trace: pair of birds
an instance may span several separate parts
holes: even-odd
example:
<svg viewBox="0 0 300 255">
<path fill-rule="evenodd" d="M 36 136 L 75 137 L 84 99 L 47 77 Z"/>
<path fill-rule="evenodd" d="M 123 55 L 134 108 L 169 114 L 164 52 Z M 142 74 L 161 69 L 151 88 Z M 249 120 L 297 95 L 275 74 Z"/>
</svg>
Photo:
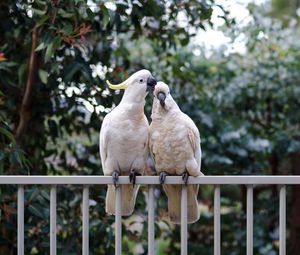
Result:
<svg viewBox="0 0 300 255">
<path fill-rule="evenodd" d="M 199 132 L 195 124 L 187 115 L 182 112 L 170 94 L 169 86 L 162 82 L 157 82 L 148 70 L 140 70 L 118 85 L 114 85 L 107 81 L 110 88 L 116 90 L 125 89 L 121 102 L 109 113 L 104 118 L 100 132 L 100 152 L 102 167 L 105 175 L 111 175 L 116 186 L 119 175 L 127 175 L 133 185 L 121 185 L 122 201 L 121 207 L 123 216 L 129 215 L 133 213 L 139 185 L 135 185 L 136 176 L 143 175 L 147 166 L 147 159 L 149 155 L 149 148 L 155 164 L 155 168 L 168 198 L 168 214 L 172 223 L 180 223 L 181 209 L 181 185 L 171 185 L 163 184 L 167 175 L 181 175 L 186 184 L 189 175 L 194 176 L 202 175 L 201 170 L 201 153 Z M 188 185 L 188 222 L 192 223 L 199 219 L 197 196 L 200 185 Z M 115 185 L 108 185 L 106 200 L 106 213 L 115 215 Z M 153 92 L 154 97 L 151 116 L 152 120 L 150 127 L 144 112 L 145 98 L 149 92 Z"/>
</svg>

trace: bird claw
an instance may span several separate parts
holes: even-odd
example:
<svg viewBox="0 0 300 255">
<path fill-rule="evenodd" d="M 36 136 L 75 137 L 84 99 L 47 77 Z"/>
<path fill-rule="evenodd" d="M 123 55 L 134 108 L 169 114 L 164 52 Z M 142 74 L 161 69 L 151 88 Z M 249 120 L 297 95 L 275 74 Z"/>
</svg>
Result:
<svg viewBox="0 0 300 255">
<path fill-rule="evenodd" d="M 135 186 L 136 182 L 136 176 L 141 176 L 141 174 L 135 171 L 137 170 L 133 169 L 130 171 L 129 178 L 130 182 L 133 184 L 133 188 Z"/>
<path fill-rule="evenodd" d="M 182 175 L 182 179 L 184 182 L 186 186 L 188 182 L 189 175 L 187 171 L 185 171 Z"/>
<path fill-rule="evenodd" d="M 114 170 L 112 174 L 113 182 L 113 183 L 115 187 L 116 188 L 119 177 L 119 172 L 116 170 Z"/>
<path fill-rule="evenodd" d="M 168 173 L 163 171 L 162 171 L 159 176 L 159 178 L 160 184 L 164 184 L 166 179 L 166 176 L 168 176 Z"/>
</svg>

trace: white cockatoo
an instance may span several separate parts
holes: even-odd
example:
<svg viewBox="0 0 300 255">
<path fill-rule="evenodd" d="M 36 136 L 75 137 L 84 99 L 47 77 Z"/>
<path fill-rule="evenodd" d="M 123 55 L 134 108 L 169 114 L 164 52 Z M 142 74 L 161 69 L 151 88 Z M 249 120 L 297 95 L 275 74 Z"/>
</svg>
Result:
<svg viewBox="0 0 300 255">
<path fill-rule="evenodd" d="M 121 185 L 122 201 L 122 215 L 124 216 L 133 214 L 136 198 L 139 186 L 135 184 L 136 176 L 144 173 L 149 150 L 148 149 L 148 144 L 149 124 L 144 112 L 145 98 L 149 91 L 153 92 L 156 81 L 148 70 L 140 70 L 132 75 L 125 81 L 117 85 L 113 85 L 107 80 L 109 88 L 116 90 L 125 89 L 121 102 L 109 113 L 104 118 L 100 132 L 100 154 L 103 171 L 105 175 L 111 175 L 116 186 L 119 175 L 127 175 L 133 185 Z M 112 185 L 108 185 L 106 200 L 106 212 L 109 214 L 115 214 L 115 187 Z"/>
<path fill-rule="evenodd" d="M 149 146 L 154 159 L 156 171 L 160 176 L 160 182 L 163 184 L 167 175 L 181 175 L 187 185 L 188 180 L 188 176 L 198 176 L 203 175 L 201 171 L 201 158 L 200 137 L 198 129 L 190 117 L 182 112 L 172 97 L 168 85 L 162 82 L 158 82 L 154 91 L 154 98 L 151 117 L 152 121 L 150 125 Z M 170 185 L 164 184 L 163 186 L 168 198 L 168 212 L 171 222 L 179 224 L 181 217 L 181 185 Z M 197 196 L 200 185 L 188 185 L 188 223 L 193 223 L 199 219 L 199 214 Z"/>
</svg>

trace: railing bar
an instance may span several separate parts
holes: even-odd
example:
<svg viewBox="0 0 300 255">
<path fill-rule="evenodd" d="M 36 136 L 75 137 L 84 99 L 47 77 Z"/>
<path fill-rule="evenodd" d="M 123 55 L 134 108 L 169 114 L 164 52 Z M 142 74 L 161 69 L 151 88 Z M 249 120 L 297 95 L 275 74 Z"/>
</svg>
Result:
<svg viewBox="0 0 300 255">
<path fill-rule="evenodd" d="M 187 216 L 187 185 L 182 185 L 181 200 L 181 255 L 187 255 Z"/>
<path fill-rule="evenodd" d="M 57 191 L 56 187 L 55 185 L 51 187 L 50 192 L 50 255 L 56 255 L 57 250 L 56 249 L 56 209 Z"/>
<path fill-rule="evenodd" d="M 24 188 L 21 184 L 21 186 L 18 186 L 18 255 L 24 255 Z"/>
<path fill-rule="evenodd" d="M 84 255 L 88 255 L 89 253 L 89 188 L 88 186 L 84 186 L 83 191 L 82 210 L 82 254 Z"/>
<path fill-rule="evenodd" d="M 148 188 L 148 255 L 154 255 L 155 253 L 155 214 L 154 195 L 154 189 L 153 185 L 149 185 Z"/>
<path fill-rule="evenodd" d="M 279 232 L 279 241 L 280 239 L 279 248 L 279 255 L 286 255 L 286 186 L 284 185 L 280 187 L 280 207 Z"/>
<path fill-rule="evenodd" d="M 24 185 L 28 184 L 49 185 L 75 184 L 76 185 L 92 185 L 109 184 L 113 184 L 112 176 L 0 176 L 0 184 L 11 184 Z M 229 184 L 246 185 L 261 184 L 266 185 L 270 184 L 279 185 L 300 185 L 300 176 L 207 176 L 195 177 L 189 176 L 189 184 L 199 184 L 220 185 Z M 136 179 L 136 184 L 156 185 L 160 185 L 159 176 L 138 176 Z M 182 178 L 179 176 L 168 176 L 165 181 L 165 184 L 182 184 Z M 120 176 L 118 180 L 118 184 L 130 184 L 129 178 L 125 176 Z"/>
<path fill-rule="evenodd" d="M 220 242 L 221 238 L 220 219 L 220 186 L 218 185 L 216 185 L 214 189 L 214 255 L 220 255 L 221 253 Z"/>
<path fill-rule="evenodd" d="M 121 215 L 122 211 L 122 201 L 121 186 L 119 185 L 117 185 L 115 190 L 116 194 L 115 201 L 115 255 L 121 255 L 122 251 L 122 219 Z"/>
<path fill-rule="evenodd" d="M 248 185 L 247 188 L 247 255 L 253 255 L 253 185 Z"/>
</svg>

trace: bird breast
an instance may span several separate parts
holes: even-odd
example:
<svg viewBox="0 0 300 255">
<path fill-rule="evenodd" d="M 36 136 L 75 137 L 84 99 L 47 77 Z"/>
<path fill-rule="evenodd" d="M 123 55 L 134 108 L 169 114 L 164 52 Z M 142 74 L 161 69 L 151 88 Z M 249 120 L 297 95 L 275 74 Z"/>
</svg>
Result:
<svg viewBox="0 0 300 255">
<path fill-rule="evenodd" d="M 185 171 L 185 167 L 186 163 L 190 158 L 194 154 L 188 139 L 188 132 L 187 128 L 184 123 L 174 119 L 166 118 L 163 120 L 157 120 L 152 122 L 150 128 L 150 148 L 155 158 L 156 168 L 158 172 L 162 171 L 166 171 L 172 174 L 181 174 Z"/>
</svg>

